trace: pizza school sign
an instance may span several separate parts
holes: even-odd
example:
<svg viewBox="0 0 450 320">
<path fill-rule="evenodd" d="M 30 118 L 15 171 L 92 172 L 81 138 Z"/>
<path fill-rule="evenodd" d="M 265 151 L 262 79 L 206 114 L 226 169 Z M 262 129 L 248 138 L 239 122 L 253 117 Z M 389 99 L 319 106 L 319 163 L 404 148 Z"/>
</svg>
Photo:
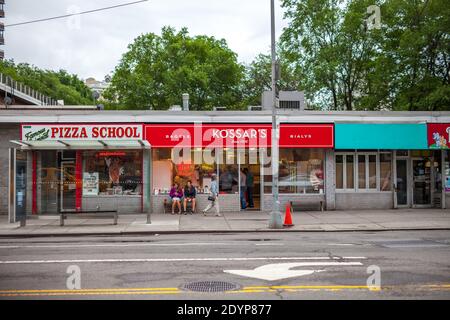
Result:
<svg viewBox="0 0 450 320">
<path fill-rule="evenodd" d="M 47 141 L 70 140 L 135 140 L 143 138 L 143 134 L 142 125 L 115 124 L 113 125 L 87 125 L 73 124 L 71 125 L 23 125 L 21 135 L 23 141 Z"/>
</svg>

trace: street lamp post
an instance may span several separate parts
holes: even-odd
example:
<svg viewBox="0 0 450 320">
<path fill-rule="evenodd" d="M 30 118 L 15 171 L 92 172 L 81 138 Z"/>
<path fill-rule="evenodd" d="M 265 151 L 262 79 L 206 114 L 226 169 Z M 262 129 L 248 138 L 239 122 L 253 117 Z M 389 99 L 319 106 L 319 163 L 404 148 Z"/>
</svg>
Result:
<svg viewBox="0 0 450 320">
<path fill-rule="evenodd" d="M 270 213 L 269 228 L 274 229 L 279 229 L 283 228 L 281 214 L 279 210 L 278 178 L 279 164 L 279 148 L 278 143 L 279 127 L 277 122 L 276 111 L 276 66 L 275 31 L 275 11 L 274 0 L 271 0 L 271 49 L 272 71 L 271 77 L 272 79 L 272 139 L 271 147 L 272 165 L 272 185 L 273 203 L 272 212 Z"/>
</svg>

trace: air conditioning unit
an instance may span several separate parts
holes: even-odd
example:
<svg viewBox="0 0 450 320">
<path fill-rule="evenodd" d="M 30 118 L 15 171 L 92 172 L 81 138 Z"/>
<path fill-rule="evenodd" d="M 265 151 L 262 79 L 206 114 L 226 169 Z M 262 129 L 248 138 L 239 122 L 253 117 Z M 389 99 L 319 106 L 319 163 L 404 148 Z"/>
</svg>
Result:
<svg viewBox="0 0 450 320">
<path fill-rule="evenodd" d="M 276 107 L 281 109 L 304 110 L 305 106 L 304 91 L 280 91 L 279 96 L 277 100 Z M 272 97 L 272 91 L 264 91 L 262 95 L 262 108 L 268 110 L 272 109 L 273 102 Z"/>
<path fill-rule="evenodd" d="M 214 107 L 213 110 L 216 111 L 225 111 L 228 109 L 225 107 Z"/>
<path fill-rule="evenodd" d="M 263 110 L 262 106 L 248 106 L 248 111 L 261 111 Z"/>
</svg>

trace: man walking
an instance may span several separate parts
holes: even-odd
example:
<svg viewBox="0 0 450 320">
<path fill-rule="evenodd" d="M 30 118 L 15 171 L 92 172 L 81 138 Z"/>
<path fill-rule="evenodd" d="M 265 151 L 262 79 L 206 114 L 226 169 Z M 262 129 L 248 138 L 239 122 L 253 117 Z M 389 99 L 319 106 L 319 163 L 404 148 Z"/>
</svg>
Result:
<svg viewBox="0 0 450 320">
<path fill-rule="evenodd" d="M 253 196 L 254 184 L 254 177 L 251 171 L 249 171 L 246 167 L 246 183 L 247 189 L 248 205 L 250 208 L 254 208 Z"/>
<path fill-rule="evenodd" d="M 240 194 L 241 208 L 242 210 L 246 209 L 247 205 L 245 196 L 246 190 L 246 183 L 247 177 L 245 173 L 245 169 L 243 168 L 241 169 L 240 184 Z"/>
<path fill-rule="evenodd" d="M 213 206 L 216 210 L 216 216 L 221 216 L 219 210 L 218 194 L 219 194 L 218 190 L 217 177 L 214 173 L 211 177 L 212 180 L 211 185 L 211 195 L 207 198 L 210 202 L 206 208 L 203 211 L 204 216 L 206 216 L 206 212 L 210 210 Z"/>
</svg>

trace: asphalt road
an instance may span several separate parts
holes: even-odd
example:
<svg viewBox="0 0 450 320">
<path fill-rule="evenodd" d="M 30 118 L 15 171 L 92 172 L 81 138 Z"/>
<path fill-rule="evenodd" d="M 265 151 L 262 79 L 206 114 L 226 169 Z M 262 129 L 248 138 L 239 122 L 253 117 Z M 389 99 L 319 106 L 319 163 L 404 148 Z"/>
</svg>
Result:
<svg viewBox="0 0 450 320">
<path fill-rule="evenodd" d="M 120 237 L 103 237 L 0 239 L 0 299 L 347 299 L 450 299 L 450 234 L 446 231 L 396 231 L 398 232 L 278 233 L 191 234 Z M 195 282 L 203 282 L 220 281 L 223 286 L 234 285 L 234 290 L 223 292 L 200 292 L 188 290 L 185 286 Z M 368 276 L 372 276 L 370 284 L 375 286 L 367 288 Z M 376 281 L 378 273 L 380 282 Z"/>
</svg>

